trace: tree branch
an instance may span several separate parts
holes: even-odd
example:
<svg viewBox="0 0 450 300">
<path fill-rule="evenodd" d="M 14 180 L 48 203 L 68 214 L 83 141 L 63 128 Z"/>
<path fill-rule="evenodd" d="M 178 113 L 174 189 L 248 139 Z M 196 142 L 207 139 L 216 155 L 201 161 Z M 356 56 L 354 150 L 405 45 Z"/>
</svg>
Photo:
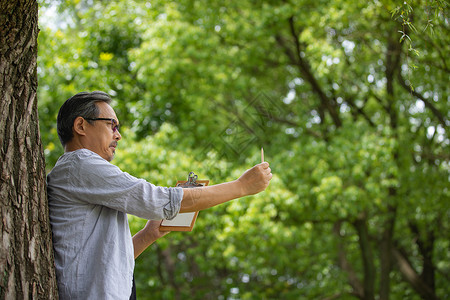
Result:
<svg viewBox="0 0 450 300">
<path fill-rule="evenodd" d="M 375 127 L 376 126 L 370 118 L 364 111 L 363 109 L 357 106 L 353 100 L 353 97 L 349 97 L 344 100 L 355 110 L 356 110 L 356 113 L 362 116 L 368 123 L 371 127 Z"/>
<path fill-rule="evenodd" d="M 398 265 L 399 269 L 402 274 L 404 278 L 413 288 L 413 289 L 425 299 L 438 300 L 438 298 L 435 294 L 433 290 L 425 283 L 414 269 L 411 264 L 406 257 L 405 251 L 392 247 L 393 257 L 395 258 Z"/>
<path fill-rule="evenodd" d="M 321 102 L 321 108 L 327 111 L 330 115 L 336 127 L 340 127 L 342 124 L 338 113 L 337 104 L 327 97 L 325 93 L 316 79 L 312 73 L 311 68 L 309 64 L 301 55 L 302 50 L 301 44 L 298 38 L 298 34 L 295 29 L 294 18 L 292 15 L 288 20 L 290 32 L 292 38 L 295 46 L 295 52 L 291 50 L 289 46 L 285 42 L 281 35 L 276 34 L 275 38 L 278 43 L 282 48 L 290 60 L 293 65 L 297 66 L 300 72 L 306 81 L 311 85 L 313 92 L 317 94 Z M 320 117 L 323 119 L 323 116 Z"/>
<path fill-rule="evenodd" d="M 333 226 L 333 232 L 338 238 L 338 264 L 341 269 L 345 271 L 348 275 L 348 281 L 353 290 L 353 294 L 360 299 L 364 299 L 364 289 L 362 284 L 351 265 L 346 258 L 344 242 L 343 241 L 343 237 L 340 233 L 340 229 L 343 221 L 336 221 Z"/>
<path fill-rule="evenodd" d="M 448 122 L 443 114 L 427 99 L 422 95 L 414 90 L 408 85 L 406 83 L 403 77 L 399 71 L 398 76 L 398 81 L 401 87 L 402 87 L 412 95 L 417 98 L 423 101 L 425 105 L 435 116 L 438 120 L 441 125 L 445 128 L 446 127 Z"/>
<path fill-rule="evenodd" d="M 415 236 L 415 240 L 423 259 L 423 265 L 422 272 L 420 275 L 421 278 L 434 292 L 435 288 L 435 275 L 434 277 L 435 268 L 433 262 L 432 262 L 434 242 L 434 233 L 431 229 L 426 233 L 422 235 L 416 223 L 412 222 L 409 222 L 409 227 Z"/>
<path fill-rule="evenodd" d="M 374 97 L 374 98 L 380 105 L 386 113 L 389 113 L 389 107 L 383 103 L 383 100 L 377 95 L 376 94 L 374 91 L 370 90 L 370 95 Z"/>
</svg>

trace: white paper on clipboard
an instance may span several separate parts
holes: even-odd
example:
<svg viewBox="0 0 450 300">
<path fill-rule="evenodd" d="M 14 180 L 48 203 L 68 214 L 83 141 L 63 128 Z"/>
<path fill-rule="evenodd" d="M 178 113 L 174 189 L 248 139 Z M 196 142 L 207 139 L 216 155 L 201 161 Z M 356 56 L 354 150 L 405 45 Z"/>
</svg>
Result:
<svg viewBox="0 0 450 300">
<path fill-rule="evenodd" d="M 171 220 L 169 220 L 165 219 L 161 224 L 163 226 L 190 226 L 194 217 L 195 217 L 195 212 L 191 212 L 187 213 L 179 213 L 176 217 Z"/>
</svg>

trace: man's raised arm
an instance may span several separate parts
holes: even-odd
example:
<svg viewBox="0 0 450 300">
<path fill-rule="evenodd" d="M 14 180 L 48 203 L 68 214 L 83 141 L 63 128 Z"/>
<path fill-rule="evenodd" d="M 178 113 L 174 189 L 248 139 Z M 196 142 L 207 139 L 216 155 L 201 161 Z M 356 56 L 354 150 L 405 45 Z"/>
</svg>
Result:
<svg viewBox="0 0 450 300">
<path fill-rule="evenodd" d="M 188 212 L 200 211 L 237 198 L 258 193 L 266 189 L 272 177 L 271 169 L 268 162 L 263 162 L 246 171 L 236 180 L 220 184 L 183 190 L 183 197 L 180 210 L 181 213 Z"/>
</svg>

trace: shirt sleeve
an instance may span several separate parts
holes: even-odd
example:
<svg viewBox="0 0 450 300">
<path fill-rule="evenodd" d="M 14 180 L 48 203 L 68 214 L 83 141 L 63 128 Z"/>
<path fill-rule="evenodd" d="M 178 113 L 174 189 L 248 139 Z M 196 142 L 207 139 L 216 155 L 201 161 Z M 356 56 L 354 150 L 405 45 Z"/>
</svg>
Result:
<svg viewBox="0 0 450 300">
<path fill-rule="evenodd" d="M 85 157 L 80 156 L 78 160 L 73 160 L 70 172 L 73 173 L 71 187 L 73 194 L 78 200 L 92 204 L 101 205 L 143 218 L 148 219 L 173 219 L 179 212 L 183 195 L 182 187 L 164 187 L 156 186 L 143 179 L 140 179 L 120 170 L 117 166 L 113 165 L 91 151 L 91 153 Z"/>
</svg>

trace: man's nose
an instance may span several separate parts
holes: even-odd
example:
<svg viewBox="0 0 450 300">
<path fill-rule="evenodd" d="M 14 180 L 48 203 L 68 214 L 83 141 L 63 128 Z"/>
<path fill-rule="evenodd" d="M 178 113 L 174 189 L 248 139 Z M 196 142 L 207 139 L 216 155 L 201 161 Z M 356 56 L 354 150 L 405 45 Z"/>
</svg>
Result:
<svg viewBox="0 0 450 300">
<path fill-rule="evenodd" d="M 116 131 L 114 134 L 114 139 L 117 141 L 121 140 L 122 136 L 121 138 L 121 135 L 119 131 Z"/>
</svg>

